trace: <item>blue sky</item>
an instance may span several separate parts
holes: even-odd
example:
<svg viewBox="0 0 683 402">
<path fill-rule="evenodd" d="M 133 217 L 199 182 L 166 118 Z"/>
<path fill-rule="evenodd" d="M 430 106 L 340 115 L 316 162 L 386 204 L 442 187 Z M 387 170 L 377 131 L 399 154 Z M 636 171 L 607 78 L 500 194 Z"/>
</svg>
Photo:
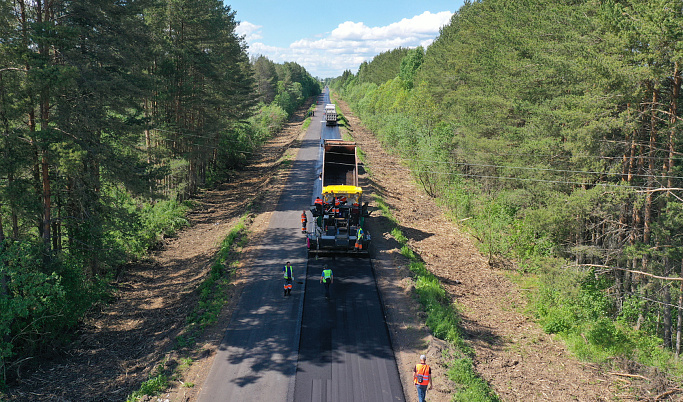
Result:
<svg viewBox="0 0 683 402">
<path fill-rule="evenodd" d="M 339 76 L 346 69 L 356 73 L 361 62 L 371 59 L 379 53 L 399 47 L 428 46 L 438 34 L 439 28 L 448 23 L 452 14 L 462 6 L 464 0 L 430 0 L 426 1 L 404 0 L 382 1 L 368 0 L 364 1 L 354 0 L 323 2 L 239 0 L 224 0 L 236 13 L 236 18 L 240 23 L 238 33 L 246 37 L 251 56 L 261 54 L 278 63 L 289 61 L 297 62 L 315 76 L 322 78 Z"/>
</svg>

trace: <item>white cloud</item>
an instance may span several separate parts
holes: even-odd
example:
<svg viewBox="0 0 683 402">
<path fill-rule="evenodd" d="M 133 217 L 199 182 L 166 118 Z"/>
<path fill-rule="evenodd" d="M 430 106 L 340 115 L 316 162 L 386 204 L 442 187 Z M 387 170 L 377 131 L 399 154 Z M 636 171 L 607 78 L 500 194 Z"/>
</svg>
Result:
<svg viewBox="0 0 683 402">
<path fill-rule="evenodd" d="M 350 70 L 355 73 L 362 62 L 371 60 L 377 54 L 400 47 L 413 48 L 417 46 L 428 47 L 439 33 L 439 29 L 448 23 L 453 13 L 446 11 L 433 14 L 427 11 L 420 15 L 409 18 L 381 27 L 370 27 L 361 22 L 345 21 L 329 33 L 318 35 L 313 39 L 303 38 L 293 43 L 287 48 L 280 48 L 267 45 L 257 41 L 260 37 L 260 27 L 244 21 L 239 27 L 241 33 L 246 35 L 251 55 L 262 54 L 276 62 L 294 61 L 306 68 L 311 74 L 322 78 L 339 76 L 345 70 Z"/>
<path fill-rule="evenodd" d="M 235 31 L 239 36 L 244 36 L 248 43 L 249 42 L 257 40 L 262 38 L 261 31 L 262 26 L 257 25 L 247 22 L 242 22 L 236 27 Z"/>
</svg>

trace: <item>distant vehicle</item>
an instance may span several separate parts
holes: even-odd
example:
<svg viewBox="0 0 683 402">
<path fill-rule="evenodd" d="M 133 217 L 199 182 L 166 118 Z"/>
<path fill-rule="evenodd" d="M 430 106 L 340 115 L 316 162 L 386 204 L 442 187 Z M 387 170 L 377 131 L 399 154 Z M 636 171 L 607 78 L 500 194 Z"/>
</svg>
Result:
<svg viewBox="0 0 683 402">
<path fill-rule="evenodd" d="M 367 203 L 362 203 L 362 190 L 358 185 L 358 161 L 355 143 L 351 141 L 335 140 L 324 140 L 322 180 L 322 193 L 320 197 L 322 203 L 314 204 L 310 209 L 314 219 L 311 226 L 312 230 L 307 232 L 307 243 L 309 254 L 325 252 L 337 252 L 367 255 L 371 237 L 365 229 L 365 218 L 369 216 Z"/>
<path fill-rule="evenodd" d="M 325 109 L 325 115 L 326 125 L 331 126 L 332 124 L 332 126 L 337 124 L 337 115 L 336 108 L 334 104 L 326 104 Z"/>
</svg>

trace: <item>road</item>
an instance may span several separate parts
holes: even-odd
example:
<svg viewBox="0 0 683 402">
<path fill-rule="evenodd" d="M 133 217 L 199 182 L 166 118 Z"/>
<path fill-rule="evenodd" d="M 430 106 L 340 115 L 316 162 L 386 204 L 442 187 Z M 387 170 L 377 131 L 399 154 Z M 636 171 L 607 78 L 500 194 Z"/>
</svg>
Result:
<svg viewBox="0 0 683 402">
<path fill-rule="evenodd" d="M 309 261 L 299 355 L 299 360 L 295 385 L 295 401 L 343 402 L 348 401 L 404 401 L 404 396 L 383 315 L 370 260 L 347 257 L 329 258 Z M 328 264 L 335 276 L 329 301 L 325 298 L 323 286 L 319 282 L 323 264 Z"/>
<path fill-rule="evenodd" d="M 320 144 L 322 139 L 339 137 L 338 127 L 327 127 L 322 120 L 324 104 L 329 102 L 328 94 L 324 93 L 295 160 L 286 186 L 271 219 L 250 275 L 252 279 L 244 288 L 208 375 L 199 394 L 199 401 L 398 401 L 404 398 L 369 260 L 353 260 L 348 258 L 308 260 L 303 236 L 299 228 L 301 211 L 308 209 L 316 195 L 320 194 Z M 324 300 L 322 286 L 317 282 L 324 262 L 329 262 L 335 273 L 335 284 L 330 302 Z M 291 296 L 283 296 L 282 265 L 290 260 L 294 268 L 295 285 Z"/>
</svg>

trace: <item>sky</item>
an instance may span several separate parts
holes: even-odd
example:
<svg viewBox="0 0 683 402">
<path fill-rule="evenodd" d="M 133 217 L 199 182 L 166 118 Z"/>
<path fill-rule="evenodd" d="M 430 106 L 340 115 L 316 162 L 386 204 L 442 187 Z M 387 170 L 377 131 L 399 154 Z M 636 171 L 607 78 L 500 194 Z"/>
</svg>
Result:
<svg viewBox="0 0 683 402">
<path fill-rule="evenodd" d="M 424 1 L 408 0 L 355 0 L 316 2 L 296 0 L 285 1 L 255 0 L 223 0 L 233 10 L 239 23 L 237 34 L 245 36 L 250 56 L 264 55 L 276 63 L 295 62 L 301 65 L 312 75 L 319 78 L 335 78 L 348 69 L 355 74 L 363 61 L 369 61 L 379 53 L 401 47 L 413 48 L 421 45 L 426 48 L 438 36 L 439 28 L 447 24 L 452 14 L 462 6 L 464 0 L 428 0 Z"/>
</svg>

